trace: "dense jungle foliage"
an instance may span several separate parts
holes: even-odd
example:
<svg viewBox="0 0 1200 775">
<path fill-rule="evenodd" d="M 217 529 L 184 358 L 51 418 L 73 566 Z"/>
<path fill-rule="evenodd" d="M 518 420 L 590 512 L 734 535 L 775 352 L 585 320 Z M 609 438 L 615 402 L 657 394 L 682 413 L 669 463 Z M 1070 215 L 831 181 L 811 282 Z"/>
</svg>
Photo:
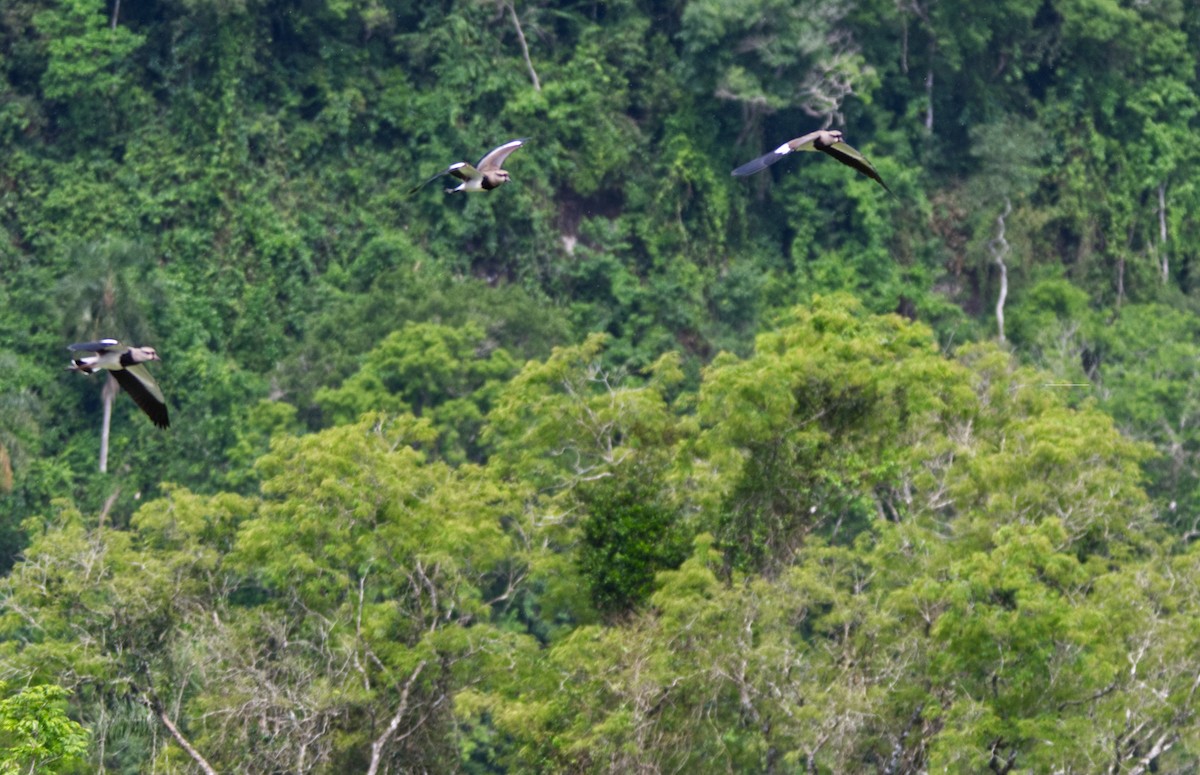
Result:
<svg viewBox="0 0 1200 775">
<path fill-rule="evenodd" d="M 1200 769 L 1200 274 L 1200 6 L 1190 0 L 632 0 L 572 2 L 497 0 L 4 0 L 0 23 L 0 772 L 570 772 L 1183 773 Z M 102 380 L 65 372 L 67 343 L 109 336 L 156 347 L 173 427 L 159 432 L 126 396 L 115 402 L 108 474 L 97 473 Z M 798 134 L 829 125 L 869 157 L 896 195 L 821 154 L 798 154 L 749 179 L 728 172 Z M 406 191 L 439 170 L 518 136 L 529 140 L 505 163 L 514 180 L 489 194 L 445 196 L 438 185 Z"/>
</svg>

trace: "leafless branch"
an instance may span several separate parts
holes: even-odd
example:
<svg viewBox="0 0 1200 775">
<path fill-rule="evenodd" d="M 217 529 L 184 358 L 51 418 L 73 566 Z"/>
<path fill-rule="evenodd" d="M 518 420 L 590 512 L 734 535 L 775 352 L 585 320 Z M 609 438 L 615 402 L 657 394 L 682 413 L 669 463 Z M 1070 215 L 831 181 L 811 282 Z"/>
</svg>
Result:
<svg viewBox="0 0 1200 775">
<path fill-rule="evenodd" d="M 502 4 L 504 8 L 508 11 L 517 35 L 521 48 L 524 60 L 530 75 L 533 86 L 536 91 L 541 91 L 540 81 L 532 62 L 527 41 L 522 26 L 516 13 L 513 2 L 509 1 Z"/>
<path fill-rule="evenodd" d="M 174 740 L 187 753 L 206 775 L 217 775 L 217 771 L 212 766 L 191 744 L 173 722 L 160 701 L 151 691 L 138 691 L 135 695 L 136 700 L 150 710 L 160 721 Z"/>
<path fill-rule="evenodd" d="M 389 741 L 395 734 L 407 711 L 410 691 L 413 685 L 427 664 L 426 660 L 422 660 L 416 667 L 406 682 L 402 691 L 398 708 L 383 733 L 371 745 L 371 757 L 367 775 L 376 775 L 379 769 L 383 749 Z"/>
</svg>

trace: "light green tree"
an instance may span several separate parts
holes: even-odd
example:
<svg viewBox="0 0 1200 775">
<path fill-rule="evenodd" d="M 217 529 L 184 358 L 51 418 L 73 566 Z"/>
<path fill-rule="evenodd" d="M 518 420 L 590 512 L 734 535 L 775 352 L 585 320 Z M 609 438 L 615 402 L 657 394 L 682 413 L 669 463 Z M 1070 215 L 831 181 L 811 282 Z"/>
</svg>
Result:
<svg viewBox="0 0 1200 775">
<path fill-rule="evenodd" d="M 337 424 L 352 422 L 366 412 L 410 412 L 431 421 L 439 433 L 439 449 L 445 458 L 454 462 L 481 457 L 480 430 L 485 415 L 501 383 L 516 371 L 516 364 L 508 353 L 490 342 L 481 327 L 471 324 L 457 328 L 431 323 L 412 323 L 389 335 L 366 355 L 362 367 L 338 388 L 318 390 L 315 400 L 328 419 Z"/>
<path fill-rule="evenodd" d="M 0 683 L 0 694 L 8 694 L 0 702 L 0 772 L 9 775 L 60 772 L 68 769 L 86 755 L 90 736 L 87 730 L 65 714 L 65 701 L 70 693 L 60 686 L 45 684 L 26 687 L 9 695 L 6 684 Z"/>
</svg>

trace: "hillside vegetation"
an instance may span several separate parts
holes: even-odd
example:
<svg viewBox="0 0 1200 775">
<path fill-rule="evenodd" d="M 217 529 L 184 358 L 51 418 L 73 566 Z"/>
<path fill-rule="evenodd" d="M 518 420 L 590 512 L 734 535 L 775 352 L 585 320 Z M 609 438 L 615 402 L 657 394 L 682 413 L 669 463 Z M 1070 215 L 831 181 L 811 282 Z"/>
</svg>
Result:
<svg viewBox="0 0 1200 775">
<path fill-rule="evenodd" d="M 1200 288 L 1192 266 L 1200 257 L 1200 7 L 1187 0 L 905 0 L 679 0 L 675 3 L 349 0 L 6 0 L 0 11 L 0 710 L 0 772 L 1012 772 L 1191 772 L 1200 766 L 1200 550 Z M 123 395 L 115 402 L 108 474 L 98 474 L 102 380 L 65 372 L 68 343 L 110 336 L 153 346 L 173 425 L 161 432 Z M 748 179 L 729 171 L 800 133 L 840 127 L 896 194 L 821 154 L 796 154 Z M 528 141 L 505 162 L 514 179 L 491 193 L 449 196 L 421 180 L 515 137 Z"/>
</svg>

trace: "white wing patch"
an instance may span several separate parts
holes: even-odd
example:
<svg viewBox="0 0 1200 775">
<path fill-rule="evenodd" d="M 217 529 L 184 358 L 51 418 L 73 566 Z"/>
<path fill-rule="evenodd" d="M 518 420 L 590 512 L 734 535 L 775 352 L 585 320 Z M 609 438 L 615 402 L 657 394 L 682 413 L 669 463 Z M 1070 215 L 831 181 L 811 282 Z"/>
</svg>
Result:
<svg viewBox="0 0 1200 775">
<path fill-rule="evenodd" d="M 522 145 L 525 140 L 514 140 L 506 143 L 498 147 L 491 152 L 508 150 L 509 149 L 513 149 Z"/>
<path fill-rule="evenodd" d="M 785 143 L 777 148 L 773 153 L 777 155 L 785 155 L 793 151 L 789 143 Z"/>
</svg>

